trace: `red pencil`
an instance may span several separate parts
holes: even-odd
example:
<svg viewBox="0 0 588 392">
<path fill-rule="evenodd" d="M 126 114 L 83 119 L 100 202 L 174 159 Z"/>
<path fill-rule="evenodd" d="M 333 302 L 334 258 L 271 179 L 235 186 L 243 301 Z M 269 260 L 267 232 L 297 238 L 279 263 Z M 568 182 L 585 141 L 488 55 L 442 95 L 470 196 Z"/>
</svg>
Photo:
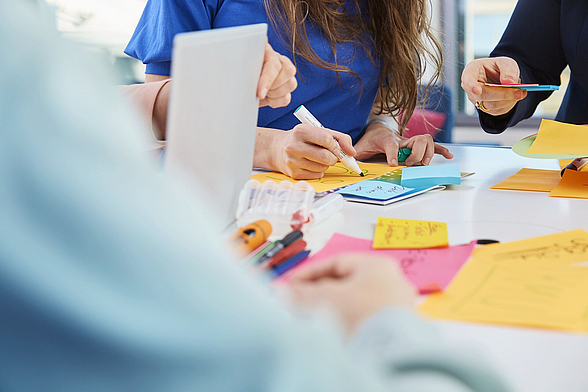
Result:
<svg viewBox="0 0 588 392">
<path fill-rule="evenodd" d="M 286 247 L 280 251 L 275 255 L 272 258 L 266 266 L 266 268 L 272 268 L 278 265 L 287 260 L 291 257 L 297 254 L 306 249 L 307 243 L 301 239 L 297 241 Z"/>
</svg>

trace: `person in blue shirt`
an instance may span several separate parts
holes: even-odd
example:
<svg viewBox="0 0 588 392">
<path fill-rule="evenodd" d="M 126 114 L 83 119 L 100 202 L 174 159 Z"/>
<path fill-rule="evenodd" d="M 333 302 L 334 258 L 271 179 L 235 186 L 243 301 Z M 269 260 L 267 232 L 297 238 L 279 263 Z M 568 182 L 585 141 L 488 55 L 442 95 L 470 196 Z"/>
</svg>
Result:
<svg viewBox="0 0 588 392">
<path fill-rule="evenodd" d="M 538 105 L 550 96 L 553 92 L 533 92 L 484 86 L 485 82 L 506 84 L 525 83 L 560 85 L 560 78 L 564 69 L 569 65 L 571 72 L 570 82 L 556 117 L 558 121 L 575 124 L 588 124 L 588 2 L 584 0 L 519 0 L 503 37 L 488 58 L 477 59 L 467 65 L 462 74 L 462 87 L 467 94 L 469 100 L 477 107 L 481 126 L 488 133 L 499 133 L 533 115 Z"/>
<path fill-rule="evenodd" d="M 431 135 L 421 135 L 407 139 L 381 121 L 368 121 L 371 112 L 394 115 L 403 129 L 416 106 L 418 84 L 428 57 L 436 65 L 434 81 L 438 75 L 439 61 L 433 48 L 439 49 L 429 29 L 425 0 L 405 0 L 390 2 L 382 0 L 350 0 L 335 2 L 320 0 L 218 0 L 149 0 L 125 53 L 146 63 L 146 82 L 156 81 L 170 77 L 173 38 L 178 33 L 257 23 L 269 23 L 268 40 L 272 47 L 293 61 L 298 71 L 298 88 L 292 93 L 290 105 L 280 109 L 261 108 L 259 113 L 254 166 L 277 170 L 297 179 L 321 178 L 325 170 L 337 161 L 337 147 L 332 139 L 336 137 L 345 153 L 363 159 L 384 152 L 390 165 L 397 165 L 398 148 L 412 148 L 412 155 L 405 161 L 408 166 L 418 163 L 428 164 L 435 152 L 451 159 L 452 155 L 445 147 L 434 144 Z M 299 124 L 292 112 L 301 104 L 305 105 L 325 127 L 339 132 Z M 270 99 L 274 93 L 270 90 L 267 94 Z"/>
</svg>

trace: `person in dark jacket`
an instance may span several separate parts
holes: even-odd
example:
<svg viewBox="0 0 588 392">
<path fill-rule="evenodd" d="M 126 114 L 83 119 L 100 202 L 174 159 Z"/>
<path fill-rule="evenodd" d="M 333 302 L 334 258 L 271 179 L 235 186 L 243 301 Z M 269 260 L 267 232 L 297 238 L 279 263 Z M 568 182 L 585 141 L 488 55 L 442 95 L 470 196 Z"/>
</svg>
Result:
<svg viewBox="0 0 588 392">
<path fill-rule="evenodd" d="M 478 109 L 480 124 L 487 133 L 499 133 L 523 120 L 532 116 L 539 103 L 549 97 L 552 92 L 527 92 L 523 90 L 484 86 L 484 82 L 505 84 L 522 83 L 533 83 L 553 85 L 560 85 L 560 75 L 568 65 L 571 70 L 571 78 L 563 101 L 555 119 L 562 122 L 577 124 L 588 124 L 588 0 L 519 0 L 504 35 L 489 57 L 472 61 L 465 68 L 462 75 L 462 87 L 467 94 L 468 98 Z"/>
</svg>

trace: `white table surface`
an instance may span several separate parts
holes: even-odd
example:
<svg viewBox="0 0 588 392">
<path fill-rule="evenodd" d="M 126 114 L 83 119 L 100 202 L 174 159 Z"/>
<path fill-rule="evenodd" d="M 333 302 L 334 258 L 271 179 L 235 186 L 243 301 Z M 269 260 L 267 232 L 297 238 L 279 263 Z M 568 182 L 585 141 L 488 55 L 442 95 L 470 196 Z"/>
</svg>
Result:
<svg viewBox="0 0 588 392">
<path fill-rule="evenodd" d="M 422 195 L 386 206 L 379 206 L 347 202 L 343 210 L 311 230 L 306 237 L 312 250 L 323 246 L 334 232 L 372 239 L 378 216 L 447 222 L 450 245 L 464 244 L 474 239 L 492 239 L 505 242 L 580 228 L 588 230 L 588 199 L 549 198 L 547 193 L 497 190 L 489 190 L 491 186 L 514 174 L 522 168 L 559 169 L 557 161 L 533 159 L 520 157 L 507 148 L 447 145 L 455 157 L 450 162 L 437 155 L 431 164 L 452 163 L 459 164 L 461 171 L 474 171 L 475 175 L 464 179 L 460 186 L 452 186 L 445 190 Z M 588 334 L 576 334 L 547 330 L 455 322 L 436 321 L 446 339 L 473 345 L 487 356 L 518 391 L 549 391 L 588 392 Z"/>
</svg>

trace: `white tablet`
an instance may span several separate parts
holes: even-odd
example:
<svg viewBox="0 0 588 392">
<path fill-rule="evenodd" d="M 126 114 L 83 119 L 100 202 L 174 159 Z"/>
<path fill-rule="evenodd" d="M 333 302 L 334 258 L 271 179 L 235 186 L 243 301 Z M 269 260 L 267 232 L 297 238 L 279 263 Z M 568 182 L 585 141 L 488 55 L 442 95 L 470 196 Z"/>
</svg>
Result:
<svg viewBox="0 0 588 392">
<path fill-rule="evenodd" d="M 172 70 L 172 82 L 167 127 L 167 145 L 164 168 L 166 175 L 177 176 L 195 185 L 195 189 L 208 198 L 210 206 L 223 228 L 234 222 L 239 192 L 251 175 L 258 111 L 257 86 L 263 63 L 267 29 L 267 24 L 252 25 L 179 34 L 174 39 Z"/>
</svg>

